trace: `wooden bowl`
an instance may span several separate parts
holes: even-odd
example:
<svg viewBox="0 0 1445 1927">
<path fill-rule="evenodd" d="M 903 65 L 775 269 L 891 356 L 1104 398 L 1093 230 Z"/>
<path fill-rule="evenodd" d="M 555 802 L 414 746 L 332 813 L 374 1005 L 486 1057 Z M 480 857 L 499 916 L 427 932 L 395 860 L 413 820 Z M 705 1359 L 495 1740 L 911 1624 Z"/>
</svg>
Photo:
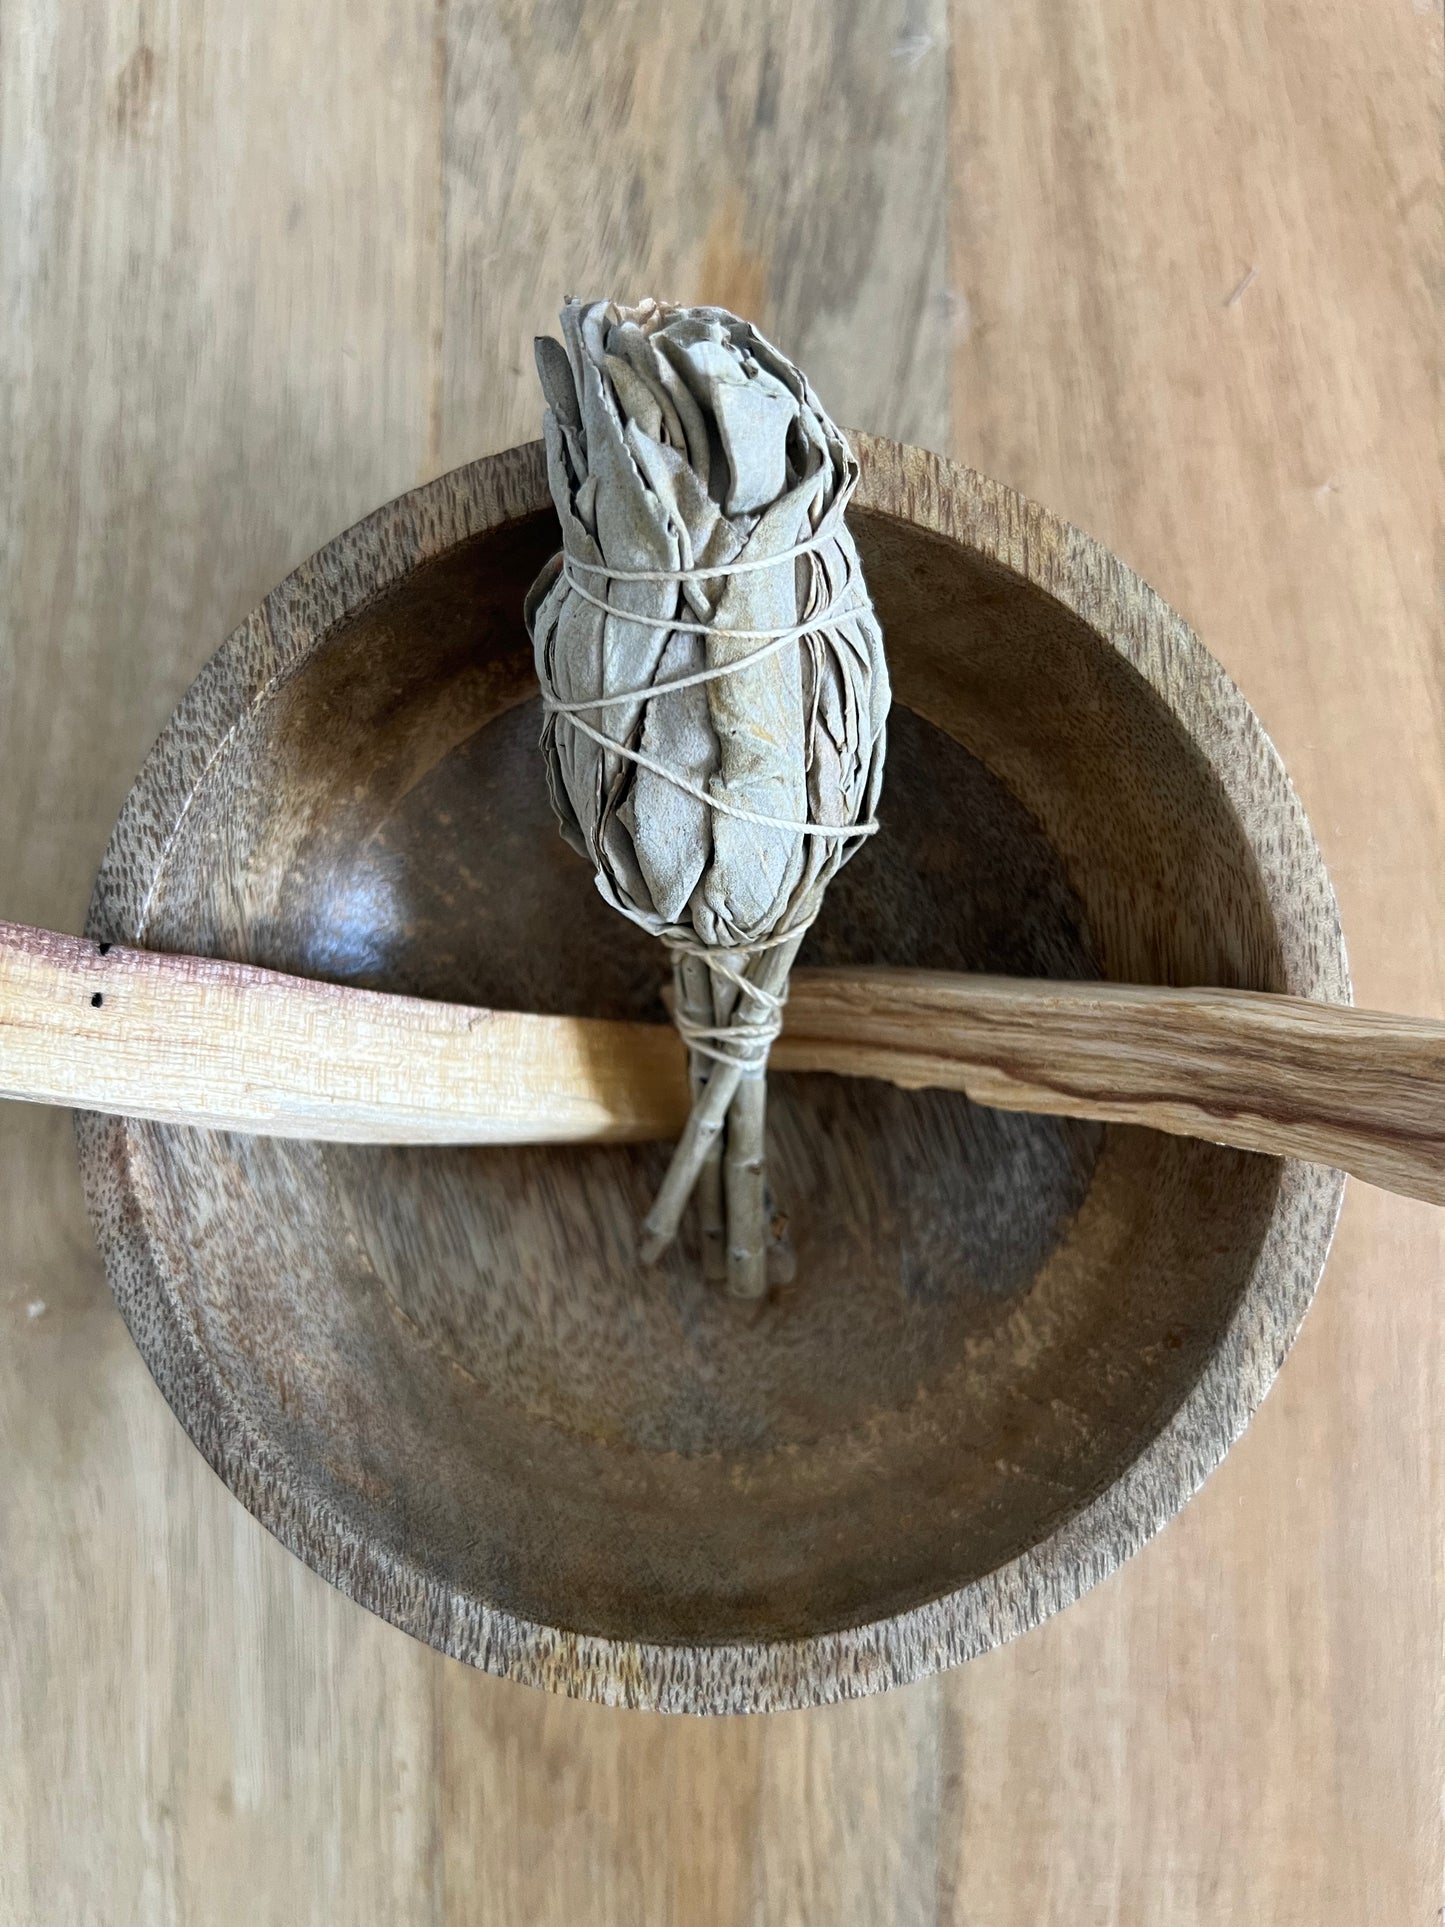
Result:
<svg viewBox="0 0 1445 1927">
<path fill-rule="evenodd" d="M 87 1117 L 79 1125 L 85 1183 L 116 1297 L 151 1370 L 191 1437 L 233 1491 L 284 1543 L 351 1597 L 447 1653 L 502 1675 L 613 1703 L 707 1712 L 800 1706 L 874 1691 L 964 1660 L 1034 1624 L 1110 1572 L 1182 1505 L 1236 1437 L 1277 1371 L 1321 1274 L 1342 1189 L 1337 1174 L 1151 1133 L 990 1112 L 957 1097 L 819 1076 L 774 1079 L 772 1157 L 798 1256 L 798 1279 L 751 1318 L 705 1287 L 686 1241 L 658 1275 L 635 1266 L 635 1222 L 664 1166 L 667 1147 L 456 1150 L 304 1145 Z M 435 997 L 571 1013 L 661 1015 L 662 953 L 605 907 L 548 814 L 522 594 L 558 539 L 535 444 L 471 465 L 381 509 L 296 571 L 216 654 L 183 701 L 125 804 L 96 886 L 89 934 Z M 1316 845 L 1281 765 L 1247 704 L 1179 619 L 1109 553 L 1003 488 L 927 454 L 859 436 L 863 476 L 853 520 L 888 641 L 896 692 L 881 836 L 842 873 L 804 958 L 1275 989 L 1337 1001 L 1349 995 L 1335 905 Z"/>
</svg>

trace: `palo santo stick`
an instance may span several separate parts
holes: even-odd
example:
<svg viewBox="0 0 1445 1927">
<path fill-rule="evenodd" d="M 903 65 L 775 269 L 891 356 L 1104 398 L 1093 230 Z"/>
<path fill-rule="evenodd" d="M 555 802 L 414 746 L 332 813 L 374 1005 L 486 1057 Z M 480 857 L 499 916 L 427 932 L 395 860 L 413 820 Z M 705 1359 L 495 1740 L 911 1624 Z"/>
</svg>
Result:
<svg viewBox="0 0 1445 1927">
<path fill-rule="evenodd" d="M 691 1108 L 684 1050 L 671 1027 L 483 1011 L 319 984 L 228 963 L 134 951 L 0 923 L 0 1095 L 209 1127 L 357 1142 L 474 1143 L 629 1141 L 676 1136 Z M 1445 1205 L 1445 1023 L 1240 991 L 1052 982 L 887 970 L 795 972 L 785 1029 L 773 1052 L 778 1070 L 845 1072 L 958 1090 L 992 1106 L 1131 1124 L 1334 1165 L 1390 1190 Z"/>
<path fill-rule="evenodd" d="M 671 1027 L 484 1010 L 338 987 L 225 962 L 112 947 L 0 922 L 0 1095 L 146 1118 L 277 1136 L 354 1142 L 495 1144 L 556 1141 L 640 1141 L 679 1133 L 690 1109 L 684 1050 Z"/>
</svg>

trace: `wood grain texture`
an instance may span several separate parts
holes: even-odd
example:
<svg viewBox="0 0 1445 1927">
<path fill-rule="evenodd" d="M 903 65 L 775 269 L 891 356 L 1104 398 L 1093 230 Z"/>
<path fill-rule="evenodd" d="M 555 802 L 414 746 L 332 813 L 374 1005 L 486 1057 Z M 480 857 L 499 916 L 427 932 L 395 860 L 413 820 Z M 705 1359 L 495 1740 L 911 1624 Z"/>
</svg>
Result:
<svg viewBox="0 0 1445 1927">
<path fill-rule="evenodd" d="M 625 1143 L 677 1138 L 688 1113 L 687 1073 L 676 1035 L 661 1025 L 440 1003 L 319 982 L 217 960 L 100 944 L 0 922 L 0 1096 L 165 1123 L 324 1142 L 399 1144 Z M 1060 982 L 928 970 L 797 971 L 772 1063 L 775 1070 L 875 1078 L 909 1090 L 955 1090 L 990 1108 L 1142 1126 L 1242 1149 L 1327 1164 L 1402 1195 L 1445 1205 L 1445 1024 L 1248 991 Z"/>
<path fill-rule="evenodd" d="M 276 1536 L 353 1598 L 451 1655 L 516 1680 L 611 1704 L 678 1712 L 773 1711 L 879 1692 L 990 1649 L 1080 1595 L 1178 1510 L 1238 1434 L 1275 1374 L 1319 1279 L 1342 1190 L 1338 1174 L 1145 1131 L 1098 1133 L 1029 1115 L 1000 1124 L 951 1093 L 890 1094 L 874 1080 L 781 1080 L 770 1107 L 799 1278 L 741 1323 L 684 1244 L 643 1272 L 636 1223 L 660 1175 L 645 1146 L 395 1150 L 240 1138 L 81 1114 L 77 1131 L 85 1188 L 118 1304 L 154 1376 L 201 1452 Z M 381 508 L 296 569 L 218 652 L 184 697 L 126 799 L 97 878 L 86 934 L 458 999 L 595 1016 L 644 1014 L 659 1003 L 657 946 L 625 926 L 597 939 L 606 906 L 559 841 L 535 768 L 538 703 L 516 609 L 557 532 L 537 442 L 468 465 Z M 853 529 L 889 648 L 894 693 L 886 829 L 838 878 L 804 951 L 829 962 L 965 969 L 1010 953 L 1069 978 L 1109 971 L 1339 1000 L 1349 994 L 1334 897 L 1296 795 L 1250 709 L 1179 618 L 1106 550 L 995 483 L 921 451 L 859 434 Z"/>
<path fill-rule="evenodd" d="M 1062 511 L 1115 548 L 1197 626 L 1260 711 L 1309 807 L 1338 891 L 1359 1002 L 1434 1017 L 1445 1011 L 1445 723 L 1440 678 L 1441 25 L 1437 9 L 1328 2 L 1304 11 L 1231 4 L 1190 22 L 1156 0 L 1000 7 L 963 0 L 953 9 L 953 283 L 962 320 L 954 351 L 954 436 L 974 462 Z M 1092 1597 L 1034 1646 L 972 1669 L 946 1714 L 945 1771 L 960 1777 L 999 1744 L 1017 1763 L 982 1785 L 945 1879 L 956 1918 L 1343 1927 L 1431 1920 L 1440 1905 L 1445 1482 L 1440 1403 L 1445 1232 L 1431 1211 L 1352 1186 L 1325 1286 L 1277 1391 L 1211 1488 L 1119 1586 Z M 977 1850 L 991 1836 L 1013 1840 L 1012 1855 Z"/>
<path fill-rule="evenodd" d="M 1438 17 L 1409 7 L 1224 8 L 1186 20 L 1148 0 L 1022 6 L 816 7 L 714 8 L 683 64 L 678 11 L 401 7 L 89 8 L 16 0 L 0 19 L 0 183 L 6 235 L 0 617 L 0 912 L 75 928 L 108 827 L 151 738 L 216 640 L 306 551 L 408 482 L 532 431 L 525 339 L 568 283 L 637 281 L 746 308 L 802 352 L 838 416 L 957 452 L 1096 530 L 1190 614 L 1262 711 L 1303 788 L 1339 885 L 1364 1000 L 1423 1013 L 1443 1009 L 1444 747 L 1431 555 L 1439 457 L 1429 387 L 1438 279 Z M 1273 1398 L 1212 1486 L 1140 1561 L 1046 1628 L 945 1681 L 818 1714 L 706 1726 L 608 1714 L 465 1673 L 356 1610 L 279 1549 L 208 1475 L 160 1403 L 101 1285 L 62 1117 L 0 1111 L 2 1496 L 3 1653 L 0 1918 L 162 1923 L 337 1921 L 809 1920 L 1200 1927 L 1386 1927 L 1430 1917 L 1438 1896 L 1441 1234 L 1433 1212 L 1354 1191 L 1324 1294 Z M 692 173 L 697 115 L 714 115 L 748 181 L 745 210 Z M 847 163 L 894 212 L 861 231 L 833 172 L 838 100 L 852 113 Z M 819 267 L 844 256 L 871 279 L 814 307 Z M 769 127 L 794 130 L 776 174 L 754 160 Z M 559 150 L 596 163 L 581 192 L 551 170 Z M 638 50 L 657 112 L 629 115 Z"/>
</svg>

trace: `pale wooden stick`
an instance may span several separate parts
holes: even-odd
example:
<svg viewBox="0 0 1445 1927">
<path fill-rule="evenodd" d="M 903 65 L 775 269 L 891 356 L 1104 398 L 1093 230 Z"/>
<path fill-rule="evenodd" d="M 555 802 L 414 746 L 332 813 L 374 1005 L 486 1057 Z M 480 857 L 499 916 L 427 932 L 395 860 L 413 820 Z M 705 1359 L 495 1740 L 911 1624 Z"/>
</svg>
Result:
<svg viewBox="0 0 1445 1927">
<path fill-rule="evenodd" d="M 767 1287 L 766 1259 L 770 1240 L 767 1205 L 766 1136 L 767 1092 L 766 1073 L 741 1077 L 726 1122 L 726 1271 L 729 1295 L 744 1300 L 763 1296 Z M 765 952 L 752 964 L 753 975 L 775 994 L 787 981 L 786 969 L 779 976 L 775 952 Z M 800 945 L 801 938 L 783 947 L 789 966 Z M 757 1014 L 756 1007 L 740 1012 L 744 1019 Z"/>
<path fill-rule="evenodd" d="M 764 1295 L 767 1287 L 767 1242 L 765 1134 L 766 1114 L 766 1076 L 749 1074 L 741 1077 L 728 1114 L 727 1143 L 724 1166 L 727 1213 L 727 1281 L 730 1296 L 753 1300 Z"/>
<path fill-rule="evenodd" d="M 765 1075 L 754 1080 L 762 1088 L 749 1091 L 749 1078 L 742 1078 L 726 1124 L 730 1158 L 733 1153 L 732 1139 L 737 1136 L 734 1180 L 728 1194 L 727 1254 L 729 1290 L 732 1296 L 750 1300 L 764 1295 L 768 1285 L 791 1283 L 796 1273 L 796 1259 L 786 1232 L 786 1218 L 778 1216 L 768 1180 L 766 1143 L 767 1127 L 767 1087 Z M 806 931 L 800 932 L 763 960 L 770 965 L 763 984 L 775 995 L 785 990 Z"/>
<path fill-rule="evenodd" d="M 697 1187 L 704 1278 L 719 1283 L 726 1277 L 726 1250 L 721 1165 L 719 1157 L 710 1155 L 704 1164 Z M 678 952 L 674 958 L 674 987 L 678 1011 L 685 1022 L 709 1028 L 716 1023 L 713 979 L 703 958 L 693 953 Z M 701 1094 L 715 1065 L 700 1049 L 689 1051 L 689 1077 L 694 1103 Z"/>
<path fill-rule="evenodd" d="M 703 1272 L 708 1283 L 723 1284 L 728 1276 L 726 1222 L 723 1173 L 724 1132 L 716 1139 L 704 1160 L 696 1189 L 702 1226 Z M 721 1026 L 729 1020 L 738 997 L 736 985 L 729 978 L 711 971 L 701 959 L 696 959 L 707 972 L 713 1026 Z M 732 953 L 722 952 L 721 957 L 724 962 L 732 962 Z"/>
<path fill-rule="evenodd" d="M 953 1088 L 990 1107 L 1143 1126 L 1249 1150 L 1332 1165 L 1387 1190 L 1445 1205 L 1445 1022 L 1216 987 L 1186 988 L 1044 981 L 884 969 L 797 973 L 785 1029 L 772 1054 L 779 1069 L 847 1069 L 910 1088 Z"/>
<path fill-rule="evenodd" d="M 490 1012 L 323 985 L 228 963 L 113 948 L 0 922 L 0 1096 L 271 1135 L 395 1143 L 499 1143 L 666 1138 L 680 1130 L 691 1108 L 684 1051 L 672 1027 Z M 1240 991 L 1042 982 L 921 971 L 799 971 L 773 1061 L 778 1070 L 852 1072 L 902 1084 L 960 1089 L 987 1105 L 1137 1125 L 1337 1166 L 1384 1188 L 1445 1205 L 1445 1023 Z"/>
</svg>

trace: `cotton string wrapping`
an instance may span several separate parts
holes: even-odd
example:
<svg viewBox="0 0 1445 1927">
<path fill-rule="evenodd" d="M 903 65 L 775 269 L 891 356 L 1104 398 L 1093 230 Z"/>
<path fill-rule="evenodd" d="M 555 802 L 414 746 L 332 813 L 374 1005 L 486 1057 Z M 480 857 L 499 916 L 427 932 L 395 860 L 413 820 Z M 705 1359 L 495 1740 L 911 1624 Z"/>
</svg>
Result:
<svg viewBox="0 0 1445 1927">
<path fill-rule="evenodd" d="M 729 804 L 688 782 L 679 772 L 603 734 L 581 720 L 583 712 L 633 703 L 643 704 L 670 693 L 710 683 L 746 670 L 785 646 L 824 629 L 832 621 L 871 607 L 869 603 L 852 599 L 851 583 L 847 598 L 839 595 L 819 614 L 804 623 L 766 630 L 727 629 L 729 640 L 760 640 L 762 648 L 676 679 L 569 703 L 559 699 L 549 680 L 543 680 L 543 711 L 565 719 L 605 750 L 652 771 L 711 810 L 766 827 L 792 830 L 799 834 L 845 840 L 877 833 L 877 820 L 859 824 L 833 825 L 775 817 Z M 634 614 L 588 592 L 576 579 L 578 568 L 616 580 L 680 584 L 689 581 L 702 581 L 780 565 L 817 550 L 833 533 L 816 537 L 774 557 L 689 570 L 629 571 L 583 561 L 563 551 L 563 574 L 574 592 L 607 615 L 671 632 L 710 633 L 716 625 Z M 743 945 L 751 954 L 767 944 Z"/>
<path fill-rule="evenodd" d="M 562 702 L 548 682 L 543 685 L 543 710 L 580 729 L 605 750 L 648 769 L 709 807 L 740 820 L 824 838 L 861 838 L 877 833 L 877 820 L 842 826 L 776 818 L 725 803 L 688 782 L 679 772 L 597 731 L 582 720 L 582 712 L 655 698 L 732 675 L 826 627 L 829 622 L 871 606 L 855 600 L 851 583 L 823 611 L 804 623 L 761 630 L 728 629 L 729 639 L 758 641 L 762 648 L 671 681 L 575 702 Z M 763 1076 L 772 1044 L 780 1032 L 787 991 L 774 992 L 749 980 L 739 964 L 802 935 L 807 925 L 733 948 L 726 960 L 682 930 L 664 932 L 661 939 L 672 954 L 695 957 L 750 1001 L 758 1016 L 721 1025 L 698 1022 L 678 1005 L 673 1021 L 688 1049 L 712 1061 L 735 1064 L 748 1076 Z M 773 556 L 690 570 L 624 570 L 591 563 L 563 552 L 563 574 L 574 592 L 604 613 L 647 626 L 706 634 L 713 625 L 635 615 L 590 592 L 576 577 L 579 570 L 618 581 L 646 581 L 676 585 L 789 564 L 833 538 L 830 531 Z"/>
</svg>

